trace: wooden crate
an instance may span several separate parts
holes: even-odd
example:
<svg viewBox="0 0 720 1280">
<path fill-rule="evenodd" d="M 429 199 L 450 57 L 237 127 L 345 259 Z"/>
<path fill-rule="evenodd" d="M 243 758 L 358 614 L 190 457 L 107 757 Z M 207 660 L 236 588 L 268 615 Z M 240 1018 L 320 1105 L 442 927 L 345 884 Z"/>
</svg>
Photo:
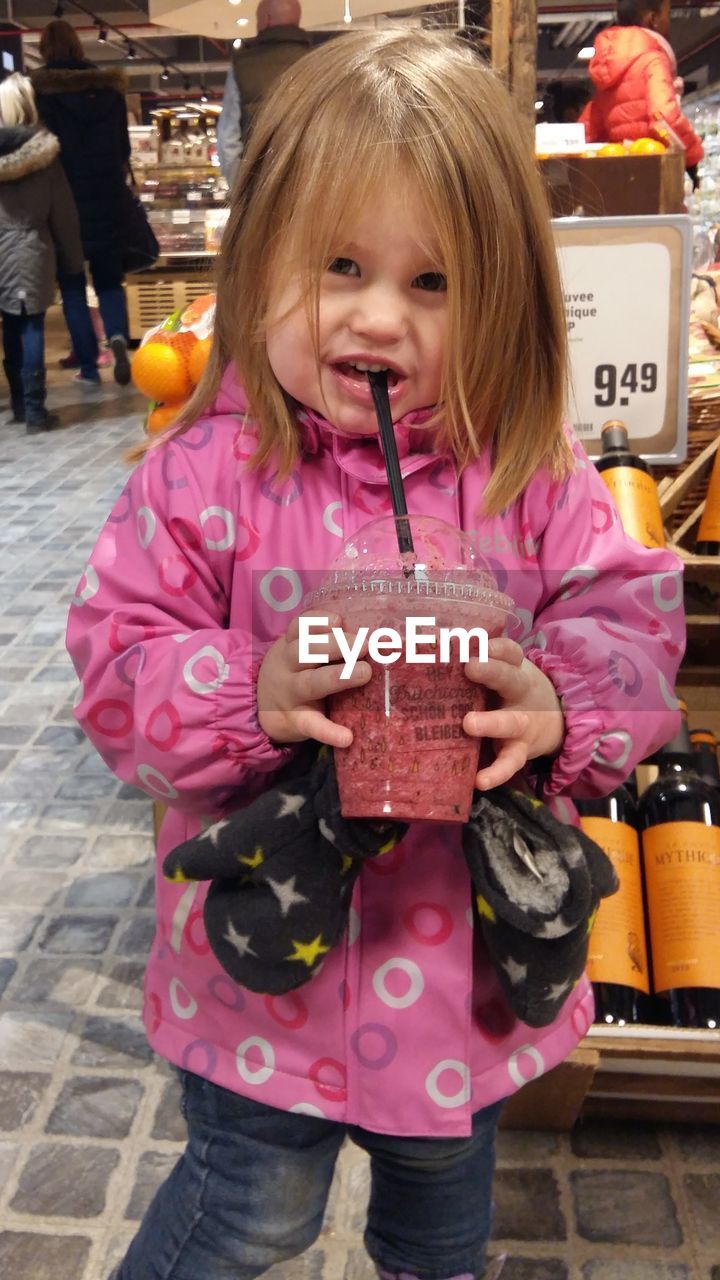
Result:
<svg viewBox="0 0 720 1280">
<path fill-rule="evenodd" d="M 185 307 L 195 299 L 213 291 L 212 268 L 195 275 L 186 275 L 170 272 L 158 272 L 138 273 L 126 279 L 126 291 L 130 338 L 141 339 L 148 330 L 161 323 L 174 311 Z"/>
<path fill-rule="evenodd" d="M 501 1124 L 505 1128 L 568 1131 L 582 1115 L 679 1123 L 720 1124 L 720 1031 L 701 1031 L 645 1026 L 618 1028 L 595 1026 L 566 1061 L 537 1080 L 526 1085 L 505 1104 Z"/>
<path fill-rule="evenodd" d="M 582 1046 L 595 1049 L 600 1058 L 583 1104 L 583 1114 L 610 1116 L 622 1119 L 642 1119 L 683 1123 L 720 1124 L 720 1031 L 691 1030 L 656 1027 L 607 1028 L 597 1025 L 591 1029 Z"/>
<path fill-rule="evenodd" d="M 609 217 L 682 213 L 684 209 L 684 152 L 667 151 L 664 155 L 607 157 L 560 156 L 541 158 L 539 163 L 553 217 L 573 216 L 579 212 L 587 216 Z"/>
</svg>

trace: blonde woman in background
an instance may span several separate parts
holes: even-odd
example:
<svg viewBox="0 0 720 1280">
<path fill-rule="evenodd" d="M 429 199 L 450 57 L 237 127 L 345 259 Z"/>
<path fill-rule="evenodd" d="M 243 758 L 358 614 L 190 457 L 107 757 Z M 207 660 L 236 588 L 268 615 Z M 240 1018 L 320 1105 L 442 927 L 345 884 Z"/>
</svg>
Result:
<svg viewBox="0 0 720 1280">
<path fill-rule="evenodd" d="M 60 145 L 55 137 L 39 125 L 31 81 L 17 72 L 0 84 L 0 309 L 3 325 L 4 367 L 10 390 L 13 421 L 25 421 L 28 434 L 49 430 L 58 425 L 58 415 L 47 413 L 44 336 L 45 312 L 55 298 L 57 268 L 69 272 L 83 271 L 83 255 L 78 217 L 72 194 L 58 157 Z"/>
</svg>

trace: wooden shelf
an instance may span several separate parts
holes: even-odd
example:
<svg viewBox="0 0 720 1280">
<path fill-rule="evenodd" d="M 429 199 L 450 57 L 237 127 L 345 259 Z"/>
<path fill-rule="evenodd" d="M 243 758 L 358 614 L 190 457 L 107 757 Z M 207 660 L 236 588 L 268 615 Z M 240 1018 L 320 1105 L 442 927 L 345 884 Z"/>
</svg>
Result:
<svg viewBox="0 0 720 1280">
<path fill-rule="evenodd" d="M 720 1124 L 720 1030 L 697 1031 L 657 1027 L 608 1028 L 593 1026 L 581 1046 L 598 1051 L 599 1061 L 583 1104 L 583 1112 L 589 1115 L 708 1124 Z"/>
<path fill-rule="evenodd" d="M 506 1128 L 532 1128 L 561 1131 L 570 1129 L 582 1114 L 604 1116 L 609 1118 L 720 1125 L 720 1031 L 696 1031 L 658 1027 L 607 1028 L 596 1024 L 566 1061 L 513 1095 L 504 1108 L 501 1124 Z"/>
</svg>

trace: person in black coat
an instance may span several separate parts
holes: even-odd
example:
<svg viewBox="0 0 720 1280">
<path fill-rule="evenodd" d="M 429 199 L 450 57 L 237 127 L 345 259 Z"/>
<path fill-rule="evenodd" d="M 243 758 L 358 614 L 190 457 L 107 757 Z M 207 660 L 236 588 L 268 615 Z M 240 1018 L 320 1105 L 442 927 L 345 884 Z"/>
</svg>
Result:
<svg viewBox="0 0 720 1280">
<path fill-rule="evenodd" d="M 130 381 L 130 369 L 127 351 L 128 323 L 123 281 L 123 223 L 130 156 L 124 73 L 119 68 L 99 69 L 84 58 L 80 42 L 72 26 L 63 20 L 52 20 L 43 30 L 39 48 L 46 65 L 31 72 L 41 122 L 60 139 L 60 157 L 78 207 L 83 243 L 104 326 L 113 353 L 115 380 L 124 385 Z M 80 293 L 80 279 L 59 278 L 66 310 Z"/>
</svg>

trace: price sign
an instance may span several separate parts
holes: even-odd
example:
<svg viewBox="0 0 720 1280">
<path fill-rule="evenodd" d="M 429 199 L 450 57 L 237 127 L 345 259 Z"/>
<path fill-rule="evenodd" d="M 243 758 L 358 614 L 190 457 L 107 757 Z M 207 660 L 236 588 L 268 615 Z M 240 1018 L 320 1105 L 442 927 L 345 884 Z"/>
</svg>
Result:
<svg viewBox="0 0 720 1280">
<path fill-rule="evenodd" d="M 590 219 L 586 218 L 556 219 L 553 226 L 563 286 L 568 331 L 571 378 L 568 415 L 590 456 L 599 456 L 601 425 L 615 417 L 627 424 L 632 449 L 651 462 L 676 463 L 685 460 L 687 444 L 687 394 L 689 299 L 691 267 L 691 225 L 687 216 Z"/>
</svg>

